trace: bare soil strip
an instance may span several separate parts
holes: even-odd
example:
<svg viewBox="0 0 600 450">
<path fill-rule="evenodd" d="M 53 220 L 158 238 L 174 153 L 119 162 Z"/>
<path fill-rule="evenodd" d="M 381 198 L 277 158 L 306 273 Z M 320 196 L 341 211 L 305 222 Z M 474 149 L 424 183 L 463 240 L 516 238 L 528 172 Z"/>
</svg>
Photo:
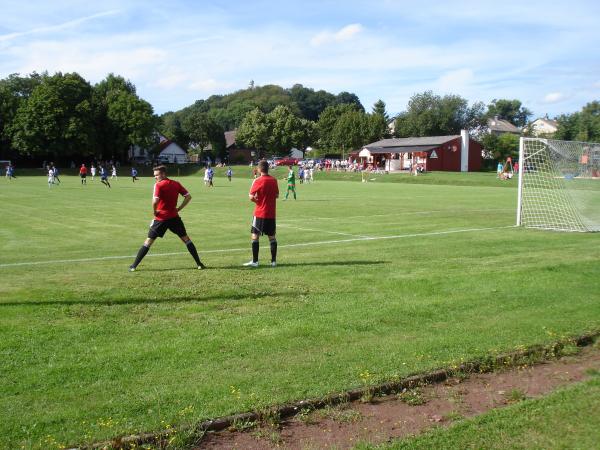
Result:
<svg viewBox="0 0 600 450">
<path fill-rule="evenodd" d="M 447 426 L 458 420 L 474 416 L 529 398 L 541 397 L 561 387 L 585 380 L 592 369 L 600 370 L 600 347 L 596 345 L 582 348 L 577 354 L 543 362 L 533 365 L 519 365 L 489 373 L 458 373 L 442 382 L 415 387 L 396 394 L 379 397 L 363 396 L 362 400 L 335 404 L 321 409 L 306 409 L 288 420 L 279 420 L 275 417 L 265 417 L 260 422 L 252 420 L 237 420 L 225 431 L 207 433 L 195 449 L 322 449 L 327 448 L 348 449 L 360 442 L 380 443 L 421 433 L 434 426 Z"/>
</svg>

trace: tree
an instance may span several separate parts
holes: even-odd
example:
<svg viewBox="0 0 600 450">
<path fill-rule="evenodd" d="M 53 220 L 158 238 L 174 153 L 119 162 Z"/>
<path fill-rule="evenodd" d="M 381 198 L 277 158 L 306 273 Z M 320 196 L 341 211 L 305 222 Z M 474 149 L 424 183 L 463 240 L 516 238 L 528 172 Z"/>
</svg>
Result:
<svg viewBox="0 0 600 450">
<path fill-rule="evenodd" d="M 389 116 L 386 111 L 386 105 L 384 101 L 380 99 L 373 105 L 373 108 L 372 113 L 375 114 L 382 116 L 386 122 L 386 124 L 389 120 Z"/>
<path fill-rule="evenodd" d="M 355 104 L 337 104 L 339 105 L 329 106 L 322 112 L 316 125 L 318 138 L 318 143 L 319 147 L 327 151 L 335 152 L 341 150 L 333 136 L 333 131 L 338 120 L 344 114 L 351 111 L 358 111 L 358 110 Z"/>
<path fill-rule="evenodd" d="M 335 104 L 336 98 L 334 95 L 322 90 L 316 92 L 312 89 L 304 87 L 300 84 L 295 84 L 292 88 L 288 90 L 292 100 L 297 106 L 302 117 L 312 121 L 317 121 L 319 116 L 324 110 L 328 106 Z"/>
<path fill-rule="evenodd" d="M 353 109 L 343 113 L 336 122 L 331 133 L 331 141 L 335 149 L 341 150 L 342 158 L 345 157 L 346 152 L 356 149 L 367 143 L 366 134 L 367 136 L 367 117 L 363 112 Z"/>
<path fill-rule="evenodd" d="M 400 114 L 396 120 L 395 127 L 397 137 L 420 136 L 451 135 L 460 133 L 460 129 L 473 129 L 480 128 L 483 120 L 483 103 L 475 103 L 469 108 L 467 99 L 454 95 L 447 95 L 443 97 L 436 95 L 431 91 L 426 92 L 412 96 L 409 102 L 407 111 Z"/>
<path fill-rule="evenodd" d="M 213 143 L 218 144 L 222 144 L 224 140 L 224 131 L 216 121 L 207 113 L 201 112 L 196 110 L 186 116 L 182 124 L 183 130 L 189 138 L 190 145 L 197 151 L 201 160 L 204 151 L 208 145 Z M 214 149 L 215 145 L 212 146 L 216 153 L 222 152 L 222 148 Z"/>
<path fill-rule="evenodd" d="M 365 110 L 357 95 L 349 92 L 344 91 L 339 93 L 336 97 L 336 104 L 348 104 L 355 105 L 358 110 L 365 113 Z"/>
<path fill-rule="evenodd" d="M 575 140 L 587 142 L 600 142 L 600 102 L 594 101 L 585 105 L 580 112 L 576 112 L 572 114 L 561 115 L 557 119 L 558 125 L 558 129 L 554 137 L 558 139 L 569 140 Z"/>
<path fill-rule="evenodd" d="M 27 155 L 51 155 L 53 159 L 82 154 L 88 154 L 93 147 L 95 132 L 93 124 L 92 97 L 92 88 L 89 83 L 76 73 L 58 73 L 50 77 L 45 77 L 33 90 L 29 98 L 20 105 L 9 130 L 13 146 L 21 153 Z"/>
<path fill-rule="evenodd" d="M 182 148 L 189 148 L 189 138 L 185 132 L 183 131 L 180 114 L 173 112 L 167 112 L 160 117 L 159 124 L 159 132 L 170 140 L 175 142 Z"/>
<path fill-rule="evenodd" d="M 131 146 L 135 145 L 145 148 L 152 148 L 157 144 L 156 130 L 159 126 L 160 122 L 153 112 L 152 105 L 137 96 L 135 86 L 129 81 L 120 76 L 109 74 L 105 79 L 94 86 L 94 107 L 97 135 L 97 144 L 95 153 L 104 157 L 111 156 L 119 159 L 126 160 Z"/>
<path fill-rule="evenodd" d="M 259 152 L 259 156 L 262 157 L 268 145 L 269 131 L 266 116 L 260 109 L 257 108 L 245 115 L 237 131 L 236 140 L 240 143 L 256 150 Z"/>
<path fill-rule="evenodd" d="M 506 158 L 510 156 L 514 159 L 518 158 L 519 142 L 519 136 L 511 133 L 505 133 L 500 135 L 488 134 L 483 135 L 481 139 L 483 147 L 489 154 L 491 157 L 500 161 L 506 160 Z"/>
<path fill-rule="evenodd" d="M 494 99 L 488 106 L 486 114 L 486 118 L 491 118 L 497 116 L 502 119 L 506 120 L 518 127 L 524 127 L 528 120 L 528 118 L 532 116 L 532 112 L 526 108 L 522 106 L 522 102 L 516 99 L 511 100 L 503 99 Z"/>
<path fill-rule="evenodd" d="M 12 146 L 10 129 L 19 108 L 31 95 L 35 87 L 39 85 L 44 77 L 47 77 L 47 73 L 39 74 L 35 72 L 26 77 L 22 77 L 17 74 L 11 74 L 7 78 L 0 80 L 0 158 L 8 158 L 11 153 Z"/>
</svg>

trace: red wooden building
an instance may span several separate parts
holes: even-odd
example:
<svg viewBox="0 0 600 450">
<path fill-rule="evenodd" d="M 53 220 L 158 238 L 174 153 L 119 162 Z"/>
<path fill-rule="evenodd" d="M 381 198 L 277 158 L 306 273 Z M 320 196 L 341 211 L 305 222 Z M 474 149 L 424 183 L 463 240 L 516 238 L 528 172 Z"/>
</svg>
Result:
<svg viewBox="0 0 600 450">
<path fill-rule="evenodd" d="M 364 146 L 358 156 L 367 163 L 389 171 L 408 170 L 418 165 L 426 171 L 454 171 L 458 172 L 477 171 L 481 169 L 482 161 L 482 145 L 470 137 L 466 130 L 462 130 L 460 135 L 384 139 Z"/>
</svg>

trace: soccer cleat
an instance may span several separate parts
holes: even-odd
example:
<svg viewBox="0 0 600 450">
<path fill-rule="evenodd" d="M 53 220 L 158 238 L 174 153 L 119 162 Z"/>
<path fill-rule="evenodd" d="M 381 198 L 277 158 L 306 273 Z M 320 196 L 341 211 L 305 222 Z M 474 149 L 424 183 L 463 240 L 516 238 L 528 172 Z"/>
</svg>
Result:
<svg viewBox="0 0 600 450">
<path fill-rule="evenodd" d="M 258 262 L 250 261 L 248 262 L 243 264 L 243 266 L 248 267 L 258 267 L 259 265 L 259 263 Z"/>
<path fill-rule="evenodd" d="M 129 269 L 130 272 L 132 272 L 136 271 L 136 267 L 132 266 L 130 266 Z"/>
<path fill-rule="evenodd" d="M 198 270 L 202 270 L 207 268 L 206 267 L 201 261 L 198 266 Z"/>
<path fill-rule="evenodd" d="M 276 267 L 277 264 L 276 261 L 271 261 L 271 267 Z"/>
</svg>

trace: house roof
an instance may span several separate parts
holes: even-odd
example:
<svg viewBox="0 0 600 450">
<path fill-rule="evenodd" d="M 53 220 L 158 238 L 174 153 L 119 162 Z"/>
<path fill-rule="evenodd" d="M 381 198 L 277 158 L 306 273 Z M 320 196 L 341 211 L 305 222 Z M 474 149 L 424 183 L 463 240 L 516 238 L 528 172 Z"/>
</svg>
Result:
<svg viewBox="0 0 600 450">
<path fill-rule="evenodd" d="M 406 153 L 425 152 L 439 147 L 440 143 L 436 145 L 412 146 L 379 147 L 364 147 L 363 150 L 368 150 L 372 154 L 379 154 L 402 153 Z"/>
<path fill-rule="evenodd" d="M 226 148 L 228 148 L 235 144 L 237 130 L 232 130 L 230 131 L 225 131 L 225 136 Z"/>
<path fill-rule="evenodd" d="M 461 137 L 460 135 L 448 135 L 446 136 L 411 137 L 407 138 L 397 138 L 385 139 L 363 146 L 371 151 L 371 149 L 386 148 L 428 146 L 432 146 L 436 147 L 445 143 Z"/>
<path fill-rule="evenodd" d="M 535 124 L 537 122 L 542 122 L 550 126 L 558 128 L 558 122 L 555 120 L 544 118 L 539 118 L 532 122 Z"/>
<path fill-rule="evenodd" d="M 520 133 L 520 129 L 511 123 L 503 119 L 495 117 L 487 119 L 487 124 L 490 131 L 502 132 L 515 133 Z"/>
</svg>

